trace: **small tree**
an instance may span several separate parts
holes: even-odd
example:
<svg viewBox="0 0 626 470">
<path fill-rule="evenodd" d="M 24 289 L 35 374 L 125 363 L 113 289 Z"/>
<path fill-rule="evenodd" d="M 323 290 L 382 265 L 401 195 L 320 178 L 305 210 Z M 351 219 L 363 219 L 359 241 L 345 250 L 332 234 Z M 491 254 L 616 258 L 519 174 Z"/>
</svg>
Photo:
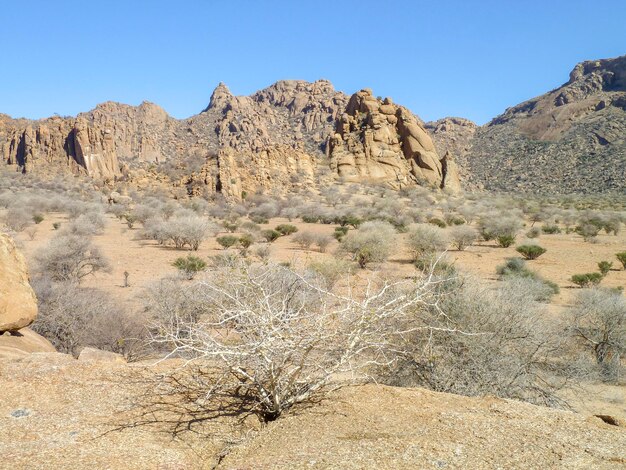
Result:
<svg viewBox="0 0 626 470">
<path fill-rule="evenodd" d="M 536 259 L 546 252 L 546 249 L 538 245 L 533 245 L 529 244 L 527 245 L 521 245 L 516 248 L 516 251 L 521 254 L 524 258 L 528 260 L 532 260 Z"/>
<path fill-rule="evenodd" d="M 238 237 L 230 235 L 225 235 L 227 236 L 218 237 L 216 240 L 220 246 L 221 246 L 225 249 L 229 248 L 233 246 L 237 243 L 238 243 L 239 239 Z"/>
<path fill-rule="evenodd" d="M 195 277 L 197 273 L 205 270 L 207 265 L 205 261 L 198 257 L 190 255 L 186 257 L 179 257 L 171 264 L 175 267 L 183 274 L 186 279 L 191 280 Z"/>
<path fill-rule="evenodd" d="M 622 265 L 625 270 L 626 268 L 626 252 L 620 252 L 616 254 L 616 257 L 618 260 Z"/>
</svg>

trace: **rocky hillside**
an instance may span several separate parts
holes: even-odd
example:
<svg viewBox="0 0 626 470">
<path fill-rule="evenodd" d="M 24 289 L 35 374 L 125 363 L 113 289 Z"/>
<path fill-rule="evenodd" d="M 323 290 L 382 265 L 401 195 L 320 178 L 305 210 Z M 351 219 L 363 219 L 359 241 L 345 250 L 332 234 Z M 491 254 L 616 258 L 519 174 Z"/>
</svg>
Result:
<svg viewBox="0 0 626 470">
<path fill-rule="evenodd" d="M 418 184 L 458 189 L 458 178 L 449 157 L 443 161 L 418 119 L 404 108 L 374 98 L 369 90 L 360 91 L 351 98 L 335 90 L 329 81 L 321 80 L 313 83 L 301 81 L 281 81 L 250 96 L 233 96 L 223 83 L 214 90 L 208 106 L 199 114 L 183 120 L 174 119 L 158 106 L 145 102 L 136 107 L 108 102 L 76 117 L 56 117 L 33 121 L 0 115 L 0 154 L 4 162 L 19 171 L 44 173 L 65 172 L 88 175 L 105 182 L 128 181 L 138 186 L 159 182 L 184 188 L 191 194 L 220 192 L 230 197 L 239 198 L 260 188 L 283 191 L 301 187 L 314 188 L 323 175 L 336 179 L 348 173 L 353 180 L 387 182 L 395 187 Z M 342 164 L 338 165 L 337 139 L 343 137 L 349 117 L 360 129 L 350 137 L 349 147 L 343 150 Z M 349 172 L 346 168 L 346 156 L 353 153 L 358 161 Z M 368 105 L 355 107 L 355 103 L 365 97 Z M 393 164 L 389 165 L 389 156 L 381 150 L 393 152 Z M 384 132 L 380 127 L 383 120 L 391 126 Z"/>
<path fill-rule="evenodd" d="M 618 58 L 584 62 L 577 65 L 570 74 L 569 81 L 557 89 L 508 109 L 486 125 L 478 128 L 455 118 L 439 121 L 427 125 L 439 150 L 450 148 L 456 156 L 470 187 L 483 187 L 489 190 L 549 193 L 589 193 L 626 190 L 626 55 Z"/>
</svg>

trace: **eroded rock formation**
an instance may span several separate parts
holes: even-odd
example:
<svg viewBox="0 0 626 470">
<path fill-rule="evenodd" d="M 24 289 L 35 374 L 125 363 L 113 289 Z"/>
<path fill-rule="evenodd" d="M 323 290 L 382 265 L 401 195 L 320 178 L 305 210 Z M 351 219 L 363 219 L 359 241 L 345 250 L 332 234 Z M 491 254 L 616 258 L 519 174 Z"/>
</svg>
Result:
<svg viewBox="0 0 626 470">
<path fill-rule="evenodd" d="M 354 180 L 369 180 L 386 182 L 397 188 L 417 184 L 458 187 L 457 174 L 444 175 L 441 158 L 419 120 L 406 109 L 387 100 L 384 104 L 363 91 L 350 97 L 335 90 L 330 82 L 323 80 L 312 82 L 291 80 L 279 82 L 250 96 L 234 96 L 224 84 L 219 84 L 212 94 L 209 105 L 199 114 L 183 120 L 172 119 L 158 106 L 145 102 L 136 107 L 108 102 L 74 118 L 54 117 L 38 121 L 0 117 L 0 152 L 4 162 L 23 172 L 62 172 L 81 173 L 103 181 L 125 180 L 144 188 L 155 182 L 186 188 L 189 194 L 223 192 L 226 197 L 236 198 L 259 189 L 281 191 L 302 187 L 314 188 L 320 172 L 330 170 Z"/>
<path fill-rule="evenodd" d="M 417 118 L 404 107 L 396 105 L 388 97 L 384 101 L 374 97 L 370 89 L 364 89 L 351 96 L 345 111 L 338 120 L 335 133 L 329 139 L 328 151 L 331 169 L 336 170 L 339 175 L 351 181 L 361 181 L 365 180 L 386 182 L 398 189 L 418 183 L 425 184 L 435 187 L 443 187 L 447 178 L 450 187 L 458 187 L 458 175 L 451 174 L 444 178 L 442 163 L 430 137 Z"/>
</svg>

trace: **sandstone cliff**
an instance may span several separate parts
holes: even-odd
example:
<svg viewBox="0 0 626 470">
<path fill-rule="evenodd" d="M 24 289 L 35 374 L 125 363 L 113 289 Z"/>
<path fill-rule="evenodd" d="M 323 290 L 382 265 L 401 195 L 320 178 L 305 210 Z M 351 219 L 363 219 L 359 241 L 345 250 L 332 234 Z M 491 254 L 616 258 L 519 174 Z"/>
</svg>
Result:
<svg viewBox="0 0 626 470">
<path fill-rule="evenodd" d="M 260 189 L 286 191 L 300 187 L 314 188 L 320 174 L 332 169 L 335 176 L 359 175 L 358 180 L 376 180 L 386 182 L 395 187 L 422 184 L 458 190 L 459 184 L 453 163 L 446 166 L 451 169 L 444 176 L 441 158 L 418 119 L 406 109 L 391 103 L 378 103 L 366 117 L 361 118 L 359 108 L 377 100 L 370 95 L 365 100 L 361 92 L 350 97 L 335 90 L 330 82 L 321 79 L 313 83 L 291 80 L 279 82 L 250 96 L 234 96 L 224 84 L 219 84 L 212 94 L 209 105 L 199 114 L 183 120 L 172 119 L 158 106 L 145 102 L 136 107 L 109 102 L 97 106 L 94 110 L 69 118 L 54 117 L 37 121 L 14 119 L 0 114 L 0 154 L 5 163 L 24 173 L 68 172 L 87 175 L 105 182 L 125 180 L 140 187 L 155 183 L 183 187 L 190 194 L 222 192 L 228 197 L 237 198 Z M 347 170 L 346 155 L 354 150 L 357 154 L 353 170 Z M 343 157 L 336 136 L 347 139 Z M 354 125 L 368 128 L 349 136 Z"/>
</svg>

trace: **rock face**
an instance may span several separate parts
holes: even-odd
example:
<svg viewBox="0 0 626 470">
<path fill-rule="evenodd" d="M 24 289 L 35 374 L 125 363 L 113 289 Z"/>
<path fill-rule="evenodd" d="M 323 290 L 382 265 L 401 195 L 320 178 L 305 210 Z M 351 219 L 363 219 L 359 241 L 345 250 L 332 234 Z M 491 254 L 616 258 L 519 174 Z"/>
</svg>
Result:
<svg viewBox="0 0 626 470">
<path fill-rule="evenodd" d="M 199 114 L 183 120 L 172 119 L 158 106 L 145 102 L 136 107 L 108 102 L 74 118 L 54 117 L 38 121 L 16 120 L 0 114 L 0 154 L 4 162 L 25 173 L 67 172 L 87 175 L 105 182 L 117 180 L 127 181 L 141 187 L 156 183 L 181 187 L 191 194 L 223 192 L 227 197 L 236 198 L 259 189 L 282 191 L 305 185 L 313 189 L 320 174 L 331 169 L 344 176 L 350 174 L 352 179 L 384 181 L 397 188 L 418 183 L 441 187 L 443 182 L 453 178 L 443 174 L 441 158 L 419 120 L 407 110 L 388 101 L 384 103 L 361 91 L 350 98 L 335 90 L 330 82 L 322 79 L 313 83 L 290 80 L 279 82 L 250 96 L 234 96 L 224 84 L 219 84 L 212 94 L 209 105 Z M 343 151 L 335 136 L 345 139 Z M 366 126 L 359 132 L 349 126 Z M 350 171 L 348 161 L 354 160 Z"/>
<path fill-rule="evenodd" d="M 576 65 L 570 74 L 569 81 L 557 89 L 508 109 L 489 123 L 471 132 L 459 132 L 459 128 L 439 121 L 428 126 L 439 149 L 450 148 L 461 167 L 469 188 L 482 186 L 489 190 L 555 193 L 593 193 L 610 191 L 621 192 L 626 190 L 626 67 L 626 55 L 618 58 L 584 62 Z M 454 149 L 450 143 L 455 141 L 463 143 Z M 465 134 L 470 138 L 470 144 L 466 144 Z"/>
<path fill-rule="evenodd" d="M 26 264 L 24 257 L 17 249 L 12 239 L 4 234 L 0 234 L 0 332 L 9 331 L 15 331 L 30 325 L 35 319 L 37 315 L 37 301 L 29 282 Z"/>
<path fill-rule="evenodd" d="M 430 137 L 417 118 L 405 108 L 395 105 L 388 97 L 383 101 L 374 97 L 370 89 L 364 89 L 351 96 L 345 111 L 337 122 L 335 132 L 329 139 L 328 151 L 331 169 L 336 171 L 340 176 L 352 181 L 379 181 L 386 182 L 398 189 L 419 183 L 442 188 L 446 180 L 440 158 Z M 448 175 L 448 187 L 458 188 L 458 175 Z"/>
</svg>

